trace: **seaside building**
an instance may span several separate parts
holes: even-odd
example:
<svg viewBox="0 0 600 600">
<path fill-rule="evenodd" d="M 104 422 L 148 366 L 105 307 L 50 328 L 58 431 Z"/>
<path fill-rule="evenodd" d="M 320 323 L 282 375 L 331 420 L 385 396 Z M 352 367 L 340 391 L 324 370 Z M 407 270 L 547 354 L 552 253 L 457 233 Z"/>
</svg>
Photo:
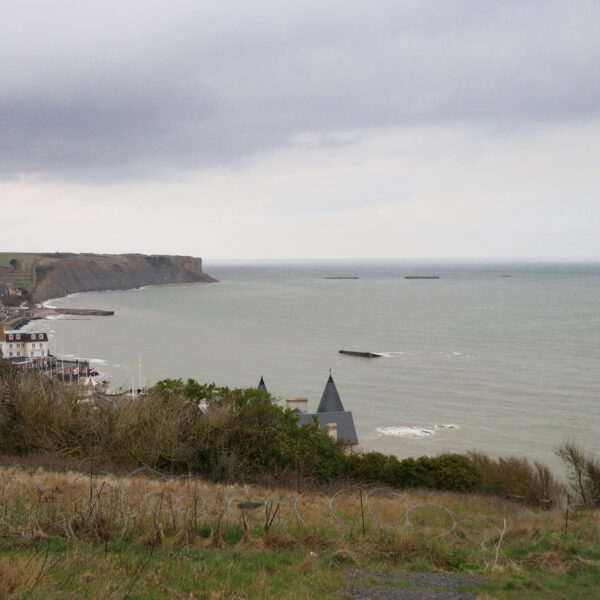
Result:
<svg viewBox="0 0 600 600">
<path fill-rule="evenodd" d="M 298 423 L 300 425 L 312 422 L 313 417 L 316 417 L 320 426 L 326 429 L 331 437 L 344 440 L 352 446 L 358 445 L 358 439 L 351 411 L 345 411 L 333 379 L 330 375 L 325 387 L 322 397 L 316 412 L 308 412 L 308 400 L 304 398 L 286 399 L 286 407 L 300 416 Z"/>
<path fill-rule="evenodd" d="M 4 358 L 10 360 L 15 360 L 25 358 L 31 358 L 38 359 L 48 357 L 48 338 L 46 333 L 14 331 L 5 331 L 0 323 L 0 355 Z"/>
</svg>

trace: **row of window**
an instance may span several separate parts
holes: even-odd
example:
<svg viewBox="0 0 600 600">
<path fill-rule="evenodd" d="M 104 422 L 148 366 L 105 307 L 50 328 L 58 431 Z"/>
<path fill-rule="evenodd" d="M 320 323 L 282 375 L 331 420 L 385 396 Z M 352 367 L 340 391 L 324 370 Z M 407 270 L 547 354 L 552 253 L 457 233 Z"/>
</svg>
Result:
<svg viewBox="0 0 600 600">
<path fill-rule="evenodd" d="M 20 340 L 21 338 L 21 334 L 17 333 L 18 334 L 8 334 L 7 337 L 10 340 L 17 339 L 15 340 Z M 40 338 L 38 339 L 43 340 L 44 334 L 39 334 L 32 333 L 31 335 L 31 339 L 33 340 L 37 339 L 38 334 Z"/>
<path fill-rule="evenodd" d="M 13 346 L 17 348 L 21 348 L 25 347 L 26 343 L 18 343 L 14 344 L 9 342 L 8 347 L 9 348 L 13 348 Z M 37 343 L 39 348 L 43 348 L 45 344 L 41 343 Z M 36 344 L 32 342 L 31 346 L 32 348 L 36 348 Z M 1 345 L 0 343 L 0 347 L 1 349 Z"/>
<path fill-rule="evenodd" d="M 20 357 L 22 352 L 18 351 L 16 352 L 9 352 L 9 356 L 12 357 Z M 41 351 L 38 355 L 42 357 L 47 356 L 47 352 L 45 351 Z M 30 351 L 30 357 L 35 357 L 36 353 L 32 351 L 31 353 Z M 23 352 L 23 356 L 26 356 L 25 352 L 24 354 Z"/>
</svg>

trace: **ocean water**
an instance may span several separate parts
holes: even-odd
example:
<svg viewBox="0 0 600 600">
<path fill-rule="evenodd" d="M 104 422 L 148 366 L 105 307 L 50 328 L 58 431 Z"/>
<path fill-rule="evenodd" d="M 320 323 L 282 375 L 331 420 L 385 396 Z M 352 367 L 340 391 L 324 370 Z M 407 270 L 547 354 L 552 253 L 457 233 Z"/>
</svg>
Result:
<svg viewBox="0 0 600 600">
<path fill-rule="evenodd" d="M 330 368 L 346 409 L 353 412 L 361 445 L 402 457 L 477 449 L 496 455 L 526 456 L 559 468 L 554 449 L 565 440 L 576 440 L 591 451 L 600 451 L 600 263 L 329 261 L 242 264 L 205 262 L 205 271 L 220 279 L 221 283 L 150 287 L 137 290 L 79 294 L 50 302 L 57 306 L 116 310 L 115 317 L 68 317 L 31 323 L 27 328 L 49 332 L 53 353 L 90 358 L 102 375 L 110 377 L 113 388 L 139 386 L 140 376 L 145 386 L 165 377 L 193 378 L 222 385 L 245 387 L 256 385 L 263 374 L 269 391 L 277 397 L 308 397 L 311 409 L 317 408 Z M 383 358 L 367 359 L 339 355 L 341 349 L 384 353 Z M 438 280 L 406 280 L 405 275 L 440 275 Z M 323 279 L 328 276 L 356 276 L 360 279 Z"/>
</svg>

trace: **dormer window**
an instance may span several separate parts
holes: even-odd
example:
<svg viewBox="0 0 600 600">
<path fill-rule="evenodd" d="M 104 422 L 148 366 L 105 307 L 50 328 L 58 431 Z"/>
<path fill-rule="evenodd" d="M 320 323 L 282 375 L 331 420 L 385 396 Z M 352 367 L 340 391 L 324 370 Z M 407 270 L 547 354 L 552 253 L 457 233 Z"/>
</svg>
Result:
<svg viewBox="0 0 600 600">
<path fill-rule="evenodd" d="M 36 335 L 34 332 L 31 336 L 32 340 L 35 340 L 36 339 Z"/>
<path fill-rule="evenodd" d="M 18 341 L 21 337 L 21 336 L 20 334 L 16 334 L 16 338 Z"/>
<path fill-rule="evenodd" d="M 10 333 L 8 337 L 10 339 L 8 340 L 12 340 L 13 339 L 13 335 L 11 334 Z"/>
</svg>

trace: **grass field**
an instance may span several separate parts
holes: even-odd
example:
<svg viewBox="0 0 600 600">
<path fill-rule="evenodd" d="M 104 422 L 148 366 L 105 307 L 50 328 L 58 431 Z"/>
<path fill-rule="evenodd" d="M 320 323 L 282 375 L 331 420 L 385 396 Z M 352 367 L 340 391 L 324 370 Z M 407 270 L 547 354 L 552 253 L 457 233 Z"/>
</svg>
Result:
<svg viewBox="0 0 600 600">
<path fill-rule="evenodd" d="M 595 512 L 571 512 L 566 530 L 564 510 L 537 512 L 491 497 L 433 492 L 321 488 L 305 493 L 245 486 L 218 485 L 191 478 L 169 479 L 147 470 L 124 477 L 67 472 L 59 473 L 17 466 L 0 468 L 0 598 L 211 598 L 246 599 L 339 598 L 337 593 L 346 583 L 346 571 L 358 568 L 397 569 L 479 573 L 486 577 L 477 590 L 480 599 L 598 600 L 600 585 L 600 520 Z"/>
<path fill-rule="evenodd" d="M 16 259 L 20 261 L 37 257 L 41 256 L 36 253 L 0 253 L 0 267 L 9 267 L 11 259 Z"/>
</svg>

